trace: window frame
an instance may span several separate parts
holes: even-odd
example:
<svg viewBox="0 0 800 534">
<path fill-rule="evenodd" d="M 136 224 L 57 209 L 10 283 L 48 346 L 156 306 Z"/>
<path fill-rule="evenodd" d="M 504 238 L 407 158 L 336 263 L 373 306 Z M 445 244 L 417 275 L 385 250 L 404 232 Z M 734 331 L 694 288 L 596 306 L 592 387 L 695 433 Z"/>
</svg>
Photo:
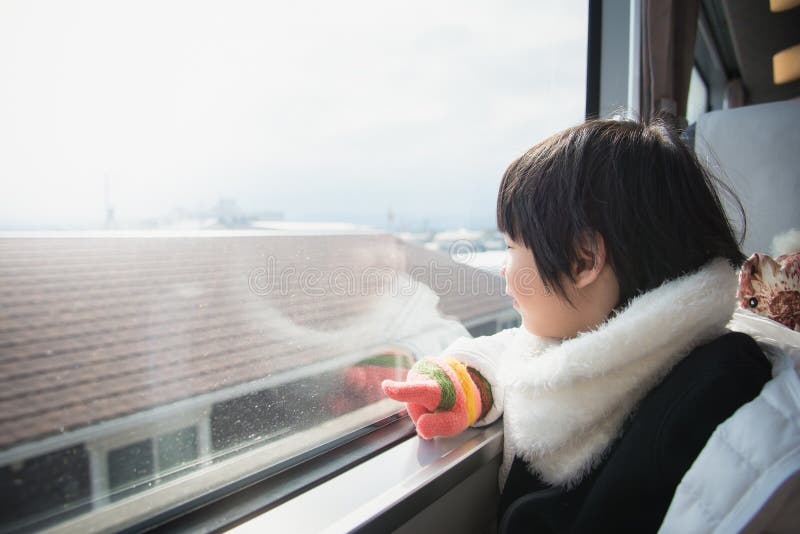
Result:
<svg viewBox="0 0 800 534">
<path fill-rule="evenodd" d="M 414 426 L 405 414 L 398 410 L 392 414 L 377 421 L 278 461 L 273 461 L 271 457 L 264 458 L 264 451 L 256 448 L 245 454 L 234 455 L 228 462 L 211 467 L 212 471 L 198 472 L 196 479 L 177 477 L 164 483 L 180 485 L 191 497 L 185 499 L 180 496 L 174 499 L 176 503 L 145 516 L 140 511 L 153 509 L 153 503 L 162 499 L 159 489 L 132 495 L 131 500 L 114 502 L 107 493 L 95 508 L 77 516 L 46 526 L 44 531 L 53 534 L 87 530 L 91 529 L 138 532 L 162 527 L 171 532 L 186 522 L 193 525 L 189 531 L 218 529 L 248 516 L 271 508 L 325 480 L 368 459 L 388 447 L 414 434 Z M 305 435 L 301 432 L 288 437 L 294 440 L 303 440 Z M 197 486 L 214 488 L 198 494 L 195 490 Z M 116 447 L 119 443 L 109 443 L 106 452 Z M 104 460 L 108 455 L 95 456 Z M 394 401 L 380 401 L 388 405 Z"/>
<path fill-rule="evenodd" d="M 453 437 L 433 440 L 409 439 L 389 448 L 338 477 L 324 482 L 287 503 L 232 526 L 242 525 L 242 532 L 268 532 L 285 530 L 287 525 L 300 532 L 315 532 L 323 529 L 327 532 L 390 532 L 402 527 L 411 520 L 425 515 L 438 517 L 447 512 L 446 496 L 478 483 L 487 490 L 482 492 L 487 506 L 466 510 L 448 523 L 458 530 L 466 524 L 470 531 L 481 527 L 475 521 L 493 521 L 495 513 L 492 492 L 496 486 L 499 466 L 502 455 L 503 430 L 501 420 L 480 428 L 471 428 Z M 360 503 L 352 509 L 342 505 L 343 501 Z M 463 505 L 463 495 L 456 506 L 459 510 Z M 304 510 L 316 510 L 314 515 L 304 514 Z"/>
</svg>

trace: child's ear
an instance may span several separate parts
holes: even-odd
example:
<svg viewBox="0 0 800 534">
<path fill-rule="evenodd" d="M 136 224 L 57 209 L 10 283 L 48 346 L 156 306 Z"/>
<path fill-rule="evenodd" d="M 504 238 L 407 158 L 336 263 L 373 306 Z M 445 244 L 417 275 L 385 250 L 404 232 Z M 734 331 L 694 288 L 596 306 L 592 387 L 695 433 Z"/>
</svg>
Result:
<svg viewBox="0 0 800 534">
<path fill-rule="evenodd" d="M 590 234 L 585 234 L 579 241 L 577 248 L 578 257 L 573 267 L 573 278 L 575 287 L 579 289 L 586 287 L 595 281 L 599 276 L 606 263 L 606 251 L 604 241 L 602 237 L 599 233 L 595 232 Z"/>
</svg>

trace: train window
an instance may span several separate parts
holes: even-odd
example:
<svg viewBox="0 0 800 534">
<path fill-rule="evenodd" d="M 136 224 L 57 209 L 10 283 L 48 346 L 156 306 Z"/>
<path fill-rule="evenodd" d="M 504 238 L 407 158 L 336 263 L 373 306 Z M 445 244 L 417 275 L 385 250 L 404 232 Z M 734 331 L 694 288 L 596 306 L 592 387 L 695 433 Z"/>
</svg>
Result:
<svg viewBox="0 0 800 534">
<path fill-rule="evenodd" d="M 588 1 L 512 3 L 459 2 L 207 2 L 11 1 L 0 6 L 0 347 L 0 490 L 2 531 L 44 528 L 116 530 L 137 525 L 147 517 L 180 509 L 262 472 L 265 476 L 309 456 L 317 457 L 378 421 L 397 420 L 401 405 L 384 398 L 378 385 L 383 378 L 402 378 L 415 358 L 440 350 L 459 335 L 492 333 L 518 324 L 495 266 L 473 267 L 463 257 L 497 253 L 494 213 L 496 189 L 506 164 L 537 140 L 584 119 Z"/>
<path fill-rule="evenodd" d="M 687 104 L 686 118 L 688 124 L 692 124 L 696 122 L 698 117 L 709 110 L 709 92 L 707 84 L 696 67 L 693 67 L 691 74 Z"/>
</svg>

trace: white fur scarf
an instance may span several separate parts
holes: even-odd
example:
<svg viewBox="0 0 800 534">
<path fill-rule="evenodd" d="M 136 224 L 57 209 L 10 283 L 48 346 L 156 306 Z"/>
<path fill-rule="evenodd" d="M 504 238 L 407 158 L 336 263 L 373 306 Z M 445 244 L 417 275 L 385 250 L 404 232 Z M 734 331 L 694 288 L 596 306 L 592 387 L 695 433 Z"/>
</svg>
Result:
<svg viewBox="0 0 800 534">
<path fill-rule="evenodd" d="M 670 369 L 693 349 L 720 336 L 734 309 L 737 281 L 735 273 L 726 260 L 716 259 L 698 271 L 669 282 L 632 300 L 628 306 L 596 329 L 563 342 L 538 338 L 521 329 L 503 357 L 502 381 L 505 386 L 504 424 L 506 445 L 501 480 L 502 485 L 515 455 L 524 459 L 530 470 L 550 484 L 571 486 L 579 482 L 602 458 L 604 452 L 636 405 L 665 375 Z"/>
</svg>

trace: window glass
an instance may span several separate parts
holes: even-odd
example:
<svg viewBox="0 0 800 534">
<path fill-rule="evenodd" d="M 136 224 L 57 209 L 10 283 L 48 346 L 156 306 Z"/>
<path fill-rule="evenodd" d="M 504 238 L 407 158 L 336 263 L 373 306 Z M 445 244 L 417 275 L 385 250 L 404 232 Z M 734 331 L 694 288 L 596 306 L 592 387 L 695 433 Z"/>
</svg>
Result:
<svg viewBox="0 0 800 534">
<path fill-rule="evenodd" d="M 64 530 L 120 530 L 217 488 L 286 462 L 403 410 L 379 390 L 382 379 L 403 379 L 415 359 L 441 350 L 460 335 L 487 335 L 519 324 L 499 274 L 503 243 L 494 226 L 495 194 L 505 166 L 533 143 L 584 118 L 587 2 L 380 1 L 304 2 L 209 1 L 9 0 L 0 5 L 0 285 L 0 498 L 3 529 L 28 531 L 59 524 Z"/>
<path fill-rule="evenodd" d="M 61 517 L 67 517 L 87 511 L 91 492 L 89 458 L 87 450 L 81 445 L 34 456 L 0 467 L 0 490 L 3 506 L 0 506 L 0 525 L 6 526 L 14 524 L 21 517 L 38 517 L 51 515 L 54 511 L 58 511 Z M 72 504 L 65 508 L 64 503 Z"/>
<path fill-rule="evenodd" d="M 158 457 L 158 468 L 160 472 L 169 471 L 194 460 L 198 457 L 197 431 L 195 427 L 187 427 L 180 430 L 159 436 L 157 443 Z"/>
<path fill-rule="evenodd" d="M 151 480 L 154 473 L 154 461 L 152 440 L 143 440 L 108 452 L 108 484 L 114 500 L 121 498 L 135 490 L 137 483 L 147 483 Z"/>
<path fill-rule="evenodd" d="M 687 104 L 686 120 L 688 124 L 695 123 L 699 117 L 708 110 L 709 103 L 708 88 L 697 68 L 693 66 L 691 74 Z"/>
</svg>

